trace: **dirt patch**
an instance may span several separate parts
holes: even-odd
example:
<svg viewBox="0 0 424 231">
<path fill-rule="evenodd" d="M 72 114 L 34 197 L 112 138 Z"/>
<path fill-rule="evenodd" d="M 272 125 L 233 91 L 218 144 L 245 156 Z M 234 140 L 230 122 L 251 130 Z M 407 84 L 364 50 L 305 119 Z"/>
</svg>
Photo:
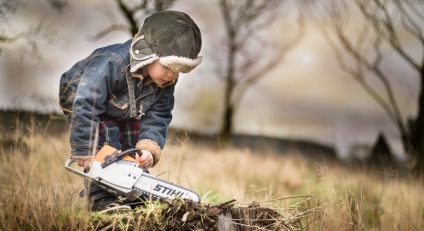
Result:
<svg viewBox="0 0 424 231">
<path fill-rule="evenodd" d="M 135 210 L 124 212 L 119 212 L 112 214 L 94 216 L 91 223 L 93 229 L 98 230 L 199 230 L 229 230 L 233 231 L 256 230 L 303 230 L 302 223 L 304 224 L 305 213 L 299 210 L 299 206 L 283 209 L 287 212 L 282 212 L 272 208 L 262 206 L 258 203 L 252 203 L 246 206 L 237 205 L 236 201 L 234 200 L 219 204 L 203 204 L 190 201 L 167 200 L 167 201 L 154 202 Z"/>
</svg>

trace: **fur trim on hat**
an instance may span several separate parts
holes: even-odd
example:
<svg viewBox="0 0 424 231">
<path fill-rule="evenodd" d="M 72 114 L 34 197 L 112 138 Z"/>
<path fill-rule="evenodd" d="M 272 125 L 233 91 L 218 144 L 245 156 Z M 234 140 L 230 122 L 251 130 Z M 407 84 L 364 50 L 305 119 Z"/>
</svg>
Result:
<svg viewBox="0 0 424 231">
<path fill-rule="evenodd" d="M 135 72 L 139 69 L 149 64 L 150 64 L 159 59 L 159 57 L 156 54 L 152 55 L 143 59 L 144 60 L 136 64 L 131 67 L 130 72 L 134 73 Z M 135 63 L 134 60 L 133 62 Z"/>
<path fill-rule="evenodd" d="M 182 73 L 187 73 L 191 71 L 202 62 L 202 57 L 200 56 L 195 59 L 186 58 L 186 57 L 171 56 L 167 56 L 165 57 L 161 57 L 159 58 L 159 62 L 164 66 L 169 68 L 170 69 L 175 72 Z"/>
<path fill-rule="evenodd" d="M 137 142 L 136 147 L 141 150 L 147 150 L 152 153 L 153 159 L 153 163 L 152 167 L 156 165 L 156 163 L 160 160 L 161 154 L 161 149 L 157 142 L 154 141 L 149 139 L 142 139 Z"/>
</svg>

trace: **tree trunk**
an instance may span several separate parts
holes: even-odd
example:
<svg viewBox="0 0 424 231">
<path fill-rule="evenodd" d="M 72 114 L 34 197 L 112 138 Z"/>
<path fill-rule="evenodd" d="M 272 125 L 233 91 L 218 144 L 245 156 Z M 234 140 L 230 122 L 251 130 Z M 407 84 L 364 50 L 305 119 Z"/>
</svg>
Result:
<svg viewBox="0 0 424 231">
<path fill-rule="evenodd" d="M 233 122 L 232 120 L 233 116 L 233 110 L 232 106 L 228 106 L 225 108 L 224 115 L 224 119 L 223 123 L 222 128 L 219 139 L 221 145 L 224 146 L 227 144 L 230 139 L 232 134 Z"/>
<path fill-rule="evenodd" d="M 233 124 L 233 106 L 232 99 L 234 88 L 234 73 L 236 54 L 236 47 L 234 34 L 230 34 L 230 48 L 228 52 L 228 63 L 226 75 L 224 98 L 224 111 L 222 125 L 220 133 L 218 138 L 221 146 L 225 147 L 229 140 L 232 134 Z"/>
<path fill-rule="evenodd" d="M 231 100 L 233 92 L 234 86 L 234 82 L 232 76 L 231 78 L 227 78 L 224 96 L 224 111 L 222 125 L 221 130 L 219 136 L 219 140 L 220 146 L 225 147 L 229 140 L 232 134 L 233 126 L 233 106 Z"/>
<path fill-rule="evenodd" d="M 415 173 L 419 175 L 424 176 L 424 67 L 421 71 L 420 88 L 421 86 L 420 93 L 418 103 L 418 113 L 416 118 L 411 127 L 411 142 L 412 156 L 414 165 L 414 169 Z"/>
</svg>

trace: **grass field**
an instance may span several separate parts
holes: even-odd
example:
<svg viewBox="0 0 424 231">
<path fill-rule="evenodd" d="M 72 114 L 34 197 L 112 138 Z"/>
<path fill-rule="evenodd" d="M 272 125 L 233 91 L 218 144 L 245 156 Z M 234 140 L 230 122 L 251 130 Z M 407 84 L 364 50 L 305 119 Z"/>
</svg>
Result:
<svg viewBox="0 0 424 231">
<path fill-rule="evenodd" d="M 193 141 L 188 138 L 167 145 L 163 151 L 162 158 L 158 165 L 150 171 L 161 178 L 191 189 L 200 194 L 203 204 L 216 204 L 235 199 L 240 207 L 247 206 L 253 202 L 265 207 L 271 207 L 290 219 L 297 216 L 302 218 L 302 230 L 424 230 L 424 187 L 421 181 L 408 177 L 399 177 L 394 170 L 385 170 L 373 171 L 362 169 L 347 168 L 337 164 L 324 162 L 316 163 L 307 161 L 294 153 L 284 156 L 273 153 L 257 153 L 247 150 L 233 149 L 217 150 L 203 146 L 198 148 Z M 94 230 L 99 219 L 110 219 L 84 210 L 84 200 L 78 197 L 77 193 L 82 187 L 82 178 L 65 171 L 64 164 L 70 152 L 67 134 L 53 136 L 43 136 L 41 132 L 28 133 L 17 143 L 3 147 L 0 154 L 0 230 Z M 157 207 L 153 204 L 148 208 L 149 216 L 144 219 L 159 219 L 154 214 Z M 114 225 L 108 227 L 113 230 Z"/>
</svg>

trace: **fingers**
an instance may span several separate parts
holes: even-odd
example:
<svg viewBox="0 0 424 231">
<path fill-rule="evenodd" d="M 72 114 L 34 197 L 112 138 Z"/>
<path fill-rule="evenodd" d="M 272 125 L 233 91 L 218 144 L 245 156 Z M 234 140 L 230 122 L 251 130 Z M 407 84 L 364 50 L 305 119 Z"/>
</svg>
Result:
<svg viewBox="0 0 424 231">
<path fill-rule="evenodd" d="M 83 167 L 84 165 L 84 160 L 79 159 L 77 160 L 77 164 L 79 167 Z"/>
<path fill-rule="evenodd" d="M 92 164 L 91 160 L 86 160 L 84 164 L 84 168 L 90 168 L 91 166 L 91 162 Z"/>
<path fill-rule="evenodd" d="M 151 168 L 153 164 L 153 158 L 152 153 L 146 150 L 141 150 L 142 154 L 140 157 L 137 153 L 136 155 L 136 159 L 140 162 L 140 166 L 141 166 L 145 168 Z"/>
<path fill-rule="evenodd" d="M 89 159 L 78 159 L 77 162 L 78 166 L 86 168 L 90 168 L 91 166 L 91 160 Z"/>
</svg>

